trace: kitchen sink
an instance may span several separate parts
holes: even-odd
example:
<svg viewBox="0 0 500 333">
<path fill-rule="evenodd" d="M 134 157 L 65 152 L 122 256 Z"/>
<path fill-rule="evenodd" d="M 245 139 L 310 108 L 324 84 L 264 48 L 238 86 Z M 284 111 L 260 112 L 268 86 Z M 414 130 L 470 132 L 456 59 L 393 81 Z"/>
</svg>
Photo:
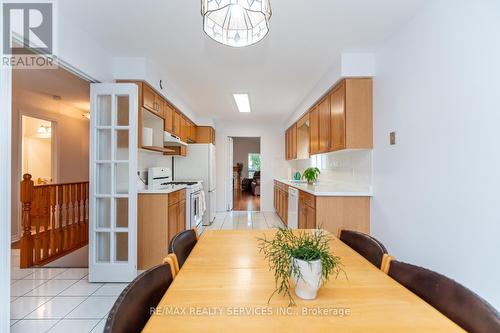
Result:
<svg viewBox="0 0 500 333">
<path fill-rule="evenodd" d="M 289 180 L 290 183 L 301 184 L 307 184 L 307 181 L 305 180 Z"/>
</svg>

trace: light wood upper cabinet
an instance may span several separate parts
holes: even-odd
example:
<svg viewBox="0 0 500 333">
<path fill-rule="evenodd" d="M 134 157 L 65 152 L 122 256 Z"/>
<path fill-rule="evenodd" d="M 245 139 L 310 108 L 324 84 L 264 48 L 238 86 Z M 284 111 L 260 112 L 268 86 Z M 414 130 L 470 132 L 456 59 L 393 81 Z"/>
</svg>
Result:
<svg viewBox="0 0 500 333">
<path fill-rule="evenodd" d="M 340 84 L 335 87 L 330 96 L 331 107 L 330 112 L 330 124 L 331 128 L 330 143 L 330 151 L 335 151 L 345 149 L 373 149 L 373 125 L 372 102 L 372 79 L 345 79 Z"/>
<path fill-rule="evenodd" d="M 143 107 L 163 118 L 163 111 L 164 101 L 161 96 L 154 91 L 150 86 L 145 83 L 142 83 L 142 107 Z"/>
<path fill-rule="evenodd" d="M 145 82 L 138 80 L 117 80 L 117 83 L 133 83 L 137 85 L 139 89 L 139 116 L 138 123 L 140 129 L 138 133 L 138 148 L 162 153 L 166 155 L 179 156 L 187 156 L 187 147 L 164 147 L 163 138 L 163 130 L 178 136 L 183 135 L 181 139 L 185 142 L 193 143 L 196 142 L 196 125 L 179 111 L 158 92 Z M 153 128 L 153 146 L 143 144 L 142 131 L 143 127 Z"/>
<path fill-rule="evenodd" d="M 155 112 L 156 110 L 155 106 L 156 100 L 155 93 L 152 88 L 151 88 L 145 84 L 143 84 L 143 94 L 142 105 L 149 110 Z"/>
<path fill-rule="evenodd" d="M 310 154 L 312 155 L 317 154 L 320 152 L 319 123 L 319 108 L 316 106 L 310 110 L 309 115 L 310 127 L 309 125 L 310 135 Z"/>
<path fill-rule="evenodd" d="M 166 132 L 172 133 L 173 127 L 173 121 L 174 109 L 167 103 L 165 103 L 164 108 L 164 127 Z"/>
<path fill-rule="evenodd" d="M 173 117 L 173 122 L 172 133 L 178 136 L 182 135 L 181 134 L 181 114 L 176 110 L 174 110 Z"/>
<path fill-rule="evenodd" d="M 319 152 L 324 153 L 328 152 L 330 148 L 330 98 L 326 97 L 320 102 L 318 107 L 319 109 Z"/>
<path fill-rule="evenodd" d="M 303 159 L 313 155 L 347 149 L 373 149 L 373 84 L 371 78 L 349 78 L 341 81 L 318 103 L 307 113 L 295 123 L 295 134 L 289 128 L 285 133 L 286 159 Z M 304 150 L 308 147 L 308 155 Z"/>
<path fill-rule="evenodd" d="M 372 79 L 346 79 L 346 103 L 345 107 L 346 111 L 346 149 L 373 149 L 373 84 Z"/>
<path fill-rule="evenodd" d="M 216 132 L 215 131 L 212 127 L 208 126 L 198 126 L 196 129 L 196 142 L 199 143 L 211 143 L 215 145 L 215 136 Z"/>
<path fill-rule="evenodd" d="M 346 148 L 346 141 L 345 124 L 346 120 L 345 109 L 345 83 L 343 82 L 334 89 L 330 96 L 331 110 L 331 124 L 330 149 L 334 151 L 344 149 Z"/>
<path fill-rule="evenodd" d="M 296 123 L 293 125 L 286 131 L 285 136 L 285 145 L 286 159 L 289 160 L 293 160 L 297 158 L 297 125 Z"/>
<path fill-rule="evenodd" d="M 309 127 L 309 114 L 307 113 L 296 123 L 297 131 L 297 147 L 296 152 L 297 150 L 296 159 L 305 159 L 309 158 L 309 143 L 310 137 L 309 132 L 310 134 Z"/>
<path fill-rule="evenodd" d="M 290 149 L 291 151 L 290 136 L 290 129 L 287 129 L 285 132 L 285 159 L 287 160 L 291 160 L 291 154 Z"/>
<path fill-rule="evenodd" d="M 188 129 L 188 123 L 185 117 L 181 116 L 180 121 L 180 133 L 179 138 L 180 136 L 181 141 L 185 142 L 187 141 Z"/>
<path fill-rule="evenodd" d="M 188 142 L 192 143 L 196 143 L 196 125 L 192 122 L 190 122 L 189 125 L 189 129 Z"/>
</svg>

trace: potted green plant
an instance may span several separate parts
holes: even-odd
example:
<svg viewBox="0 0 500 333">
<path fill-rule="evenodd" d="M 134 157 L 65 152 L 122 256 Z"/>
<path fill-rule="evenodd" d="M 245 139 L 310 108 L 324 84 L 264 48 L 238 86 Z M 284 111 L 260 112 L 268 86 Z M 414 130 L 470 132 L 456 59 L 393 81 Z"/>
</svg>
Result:
<svg viewBox="0 0 500 333">
<path fill-rule="evenodd" d="M 268 303 L 275 294 L 280 294 L 289 297 L 289 306 L 296 305 L 291 292 L 291 279 L 295 288 L 295 294 L 302 299 L 312 299 L 316 298 L 318 289 L 333 275 L 337 277 L 340 272 L 344 272 L 340 257 L 336 256 L 331 253 L 329 243 L 332 238 L 329 233 L 323 230 L 301 231 L 294 231 L 288 228 L 279 228 L 276 233 L 273 239 L 259 238 L 259 248 L 269 262 L 270 269 L 274 271 L 276 284 L 276 288 L 269 298 Z"/>
<path fill-rule="evenodd" d="M 320 174 L 320 170 L 316 167 L 310 167 L 305 170 L 303 174 L 303 178 L 305 178 L 309 184 L 313 184 L 316 181 Z"/>
</svg>

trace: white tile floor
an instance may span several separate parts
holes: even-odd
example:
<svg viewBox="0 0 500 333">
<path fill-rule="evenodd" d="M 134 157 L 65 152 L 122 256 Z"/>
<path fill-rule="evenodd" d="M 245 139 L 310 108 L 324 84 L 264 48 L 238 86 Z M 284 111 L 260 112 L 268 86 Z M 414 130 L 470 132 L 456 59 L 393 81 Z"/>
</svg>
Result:
<svg viewBox="0 0 500 333">
<path fill-rule="evenodd" d="M 87 268 L 45 268 L 19 269 L 19 250 L 12 250 L 11 259 L 12 263 L 11 272 L 11 332 L 33 333 L 44 332 L 66 332 L 77 333 L 102 332 L 107 315 L 119 294 L 125 288 L 126 284 L 110 283 L 89 283 L 87 279 L 88 272 Z M 206 230 L 231 229 L 265 229 L 283 225 L 276 213 L 246 212 L 228 212 L 226 213 L 217 213 L 215 222 Z"/>
<path fill-rule="evenodd" d="M 87 279 L 88 272 L 87 268 L 45 268 L 19 269 L 19 250 L 12 250 L 11 259 L 12 263 L 11 272 L 11 332 L 35 333 L 42 332 L 68 332 L 77 333 L 102 332 L 107 314 L 118 296 L 127 284 L 105 283 L 89 283 Z"/>
</svg>

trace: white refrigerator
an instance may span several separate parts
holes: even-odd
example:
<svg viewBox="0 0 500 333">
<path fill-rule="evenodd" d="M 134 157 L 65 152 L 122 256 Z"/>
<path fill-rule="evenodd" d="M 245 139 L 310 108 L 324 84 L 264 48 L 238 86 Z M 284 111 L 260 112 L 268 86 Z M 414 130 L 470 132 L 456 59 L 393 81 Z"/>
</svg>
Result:
<svg viewBox="0 0 500 333">
<path fill-rule="evenodd" d="M 203 225 L 209 225 L 213 223 L 216 213 L 216 163 L 215 146 L 212 144 L 189 144 L 187 147 L 187 157 L 174 157 L 173 174 L 174 181 L 179 180 L 185 180 L 202 181 L 203 189 L 205 193 L 206 205 L 207 209 L 203 217 Z"/>
</svg>

